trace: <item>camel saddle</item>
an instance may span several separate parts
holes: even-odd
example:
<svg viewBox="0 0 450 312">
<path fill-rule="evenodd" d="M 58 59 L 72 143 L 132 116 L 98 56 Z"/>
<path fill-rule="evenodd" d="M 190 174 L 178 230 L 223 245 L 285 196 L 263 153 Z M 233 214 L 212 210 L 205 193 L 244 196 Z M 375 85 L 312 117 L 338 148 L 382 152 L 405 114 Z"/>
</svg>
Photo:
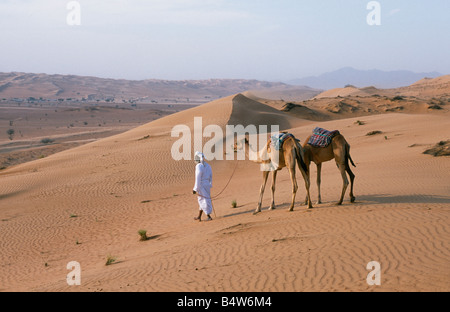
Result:
<svg viewBox="0 0 450 312">
<path fill-rule="evenodd" d="M 281 150 L 283 144 L 286 139 L 290 137 L 294 138 L 296 140 L 294 136 L 292 134 L 285 132 L 283 132 L 271 137 L 271 141 L 272 145 L 277 151 Z"/>
<path fill-rule="evenodd" d="M 336 135 L 340 134 L 338 130 L 330 131 L 327 130 L 322 128 L 316 127 L 313 131 L 313 133 L 310 138 L 308 142 L 308 144 L 313 146 L 316 147 L 328 147 L 332 140 Z"/>
</svg>

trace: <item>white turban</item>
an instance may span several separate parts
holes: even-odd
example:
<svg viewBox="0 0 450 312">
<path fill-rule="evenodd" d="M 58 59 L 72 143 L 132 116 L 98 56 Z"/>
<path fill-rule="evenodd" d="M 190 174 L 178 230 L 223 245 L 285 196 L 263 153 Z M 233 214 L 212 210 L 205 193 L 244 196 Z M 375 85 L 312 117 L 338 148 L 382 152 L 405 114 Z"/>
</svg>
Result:
<svg viewBox="0 0 450 312">
<path fill-rule="evenodd" d="M 198 151 L 196 152 L 195 153 L 194 160 L 197 162 L 203 163 L 205 158 L 204 154 Z"/>
</svg>

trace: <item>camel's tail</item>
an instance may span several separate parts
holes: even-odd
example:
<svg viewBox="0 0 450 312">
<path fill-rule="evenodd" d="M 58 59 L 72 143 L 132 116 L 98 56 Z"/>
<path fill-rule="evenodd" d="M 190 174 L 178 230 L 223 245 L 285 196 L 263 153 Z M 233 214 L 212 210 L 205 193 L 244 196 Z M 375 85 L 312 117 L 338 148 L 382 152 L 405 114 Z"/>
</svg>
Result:
<svg viewBox="0 0 450 312">
<path fill-rule="evenodd" d="M 295 148 L 297 161 L 299 168 L 299 169 L 303 169 L 303 170 L 307 175 L 308 173 L 308 168 L 304 161 L 304 157 L 303 150 L 298 140 L 295 140 Z"/>
<path fill-rule="evenodd" d="M 345 144 L 346 148 L 345 146 L 346 150 L 346 158 L 348 158 L 347 163 L 348 165 L 348 161 L 349 159 L 351 163 L 355 168 L 356 166 L 353 161 L 350 154 L 350 145 L 347 143 Z"/>
</svg>

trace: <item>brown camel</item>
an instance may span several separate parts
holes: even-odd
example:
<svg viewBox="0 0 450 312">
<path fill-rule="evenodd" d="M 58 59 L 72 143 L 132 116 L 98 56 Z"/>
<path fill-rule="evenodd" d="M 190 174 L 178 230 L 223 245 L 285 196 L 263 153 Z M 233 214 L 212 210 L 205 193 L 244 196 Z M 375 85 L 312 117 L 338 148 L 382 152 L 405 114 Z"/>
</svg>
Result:
<svg viewBox="0 0 450 312">
<path fill-rule="evenodd" d="M 318 205 L 321 203 L 321 194 L 320 190 L 321 178 L 321 173 L 322 163 L 335 159 L 337 167 L 340 170 L 343 182 L 343 186 L 341 196 L 337 205 L 341 205 L 347 188 L 349 183 L 346 175 L 346 171 L 350 178 L 351 187 L 350 190 L 350 199 L 352 203 L 356 200 L 353 193 L 353 185 L 355 176 L 351 170 L 349 164 L 349 160 L 354 167 L 356 167 L 350 155 L 350 146 L 342 134 L 338 134 L 331 139 L 331 144 L 326 147 L 315 147 L 307 143 L 311 136 L 307 138 L 303 146 L 304 156 L 304 160 L 307 167 L 307 178 L 309 184 L 310 174 L 310 165 L 311 161 L 315 163 L 317 167 Z M 307 196 L 305 203 L 310 200 Z"/>
<path fill-rule="evenodd" d="M 292 201 L 289 210 L 293 212 L 296 194 L 298 187 L 296 179 L 296 160 L 305 181 L 305 185 L 307 192 L 307 199 L 310 209 L 312 206 L 309 190 L 310 185 L 308 178 L 307 167 L 303 159 L 303 150 L 297 139 L 290 135 L 283 143 L 281 149 L 277 151 L 271 144 L 271 138 L 267 143 L 262 150 L 258 152 L 254 151 L 247 138 L 246 138 L 235 144 L 235 150 L 242 149 L 245 145 L 245 152 L 247 157 L 252 161 L 260 164 L 265 165 L 262 170 L 263 176 L 263 181 L 260 190 L 260 195 L 255 214 L 261 212 L 262 201 L 265 188 L 269 174 L 272 170 L 272 201 L 269 210 L 275 209 L 275 202 L 274 197 L 277 172 L 286 167 L 288 168 L 292 184 Z M 278 163 L 272 161 L 278 158 Z"/>
</svg>

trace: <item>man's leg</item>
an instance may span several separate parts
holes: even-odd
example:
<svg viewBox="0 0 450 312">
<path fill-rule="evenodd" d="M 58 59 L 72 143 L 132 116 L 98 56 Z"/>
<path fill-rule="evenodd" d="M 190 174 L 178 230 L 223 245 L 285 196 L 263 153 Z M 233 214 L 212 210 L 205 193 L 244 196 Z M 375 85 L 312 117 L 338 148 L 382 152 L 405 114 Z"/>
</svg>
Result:
<svg viewBox="0 0 450 312">
<path fill-rule="evenodd" d="M 194 219 L 195 220 L 201 221 L 201 217 L 203 212 L 203 210 L 199 210 L 199 214 L 197 218 L 196 216 Z"/>
</svg>

